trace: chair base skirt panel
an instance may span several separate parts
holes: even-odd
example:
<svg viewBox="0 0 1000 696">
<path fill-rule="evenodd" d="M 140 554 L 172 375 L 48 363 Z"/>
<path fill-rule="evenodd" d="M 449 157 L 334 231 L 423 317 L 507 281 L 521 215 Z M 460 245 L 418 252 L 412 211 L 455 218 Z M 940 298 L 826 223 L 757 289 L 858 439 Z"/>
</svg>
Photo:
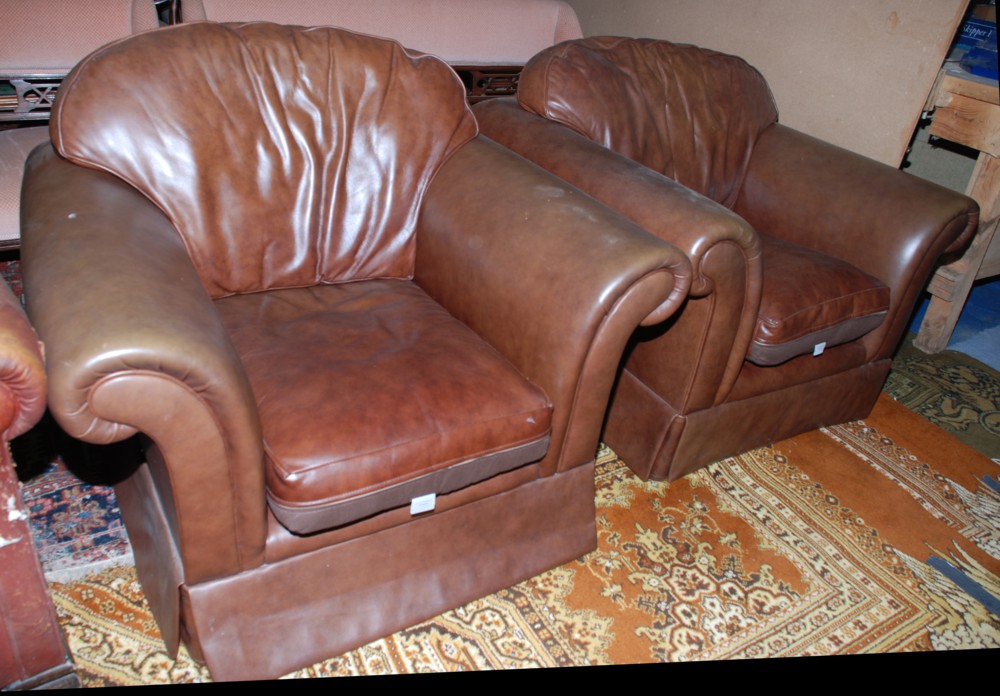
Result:
<svg viewBox="0 0 1000 696">
<path fill-rule="evenodd" d="M 643 480 L 675 480 L 719 460 L 811 430 L 866 417 L 874 406 L 888 373 L 892 361 L 882 360 L 785 388 L 684 415 L 679 414 L 626 370 L 622 374 L 609 411 L 604 440 Z"/>
<path fill-rule="evenodd" d="M 270 564 L 277 563 L 292 557 L 302 555 L 355 538 L 371 535 L 392 527 L 408 524 L 414 517 L 408 506 L 389 510 L 350 524 L 309 535 L 292 534 L 273 514 L 268 514 L 268 532 L 265 544 L 264 562 Z M 435 511 L 419 515 L 438 514 L 514 489 L 538 479 L 543 475 L 540 463 L 533 463 L 437 497 Z"/>
<path fill-rule="evenodd" d="M 324 505 L 301 507 L 285 505 L 268 494 L 268 503 L 275 516 L 292 531 L 303 530 L 307 533 L 348 524 L 391 509 L 410 505 L 417 498 L 430 495 L 443 495 L 543 458 L 548 450 L 549 440 L 547 436 L 538 440 L 459 462 L 445 468 L 384 488 Z"/>
<path fill-rule="evenodd" d="M 129 477 L 115 486 L 116 494 L 134 552 L 137 572 L 169 653 L 175 656 L 185 628 L 180 623 L 180 589 L 185 583 L 185 571 L 176 542 L 176 525 L 169 479 L 154 447 L 146 452 L 150 462 L 142 465 Z M 391 528 L 410 523 L 413 519 L 409 507 L 389 510 L 360 521 L 323 532 L 304 536 L 291 533 L 271 514 L 267 515 L 267 533 L 260 563 L 273 565 L 294 557 L 301 556 L 357 538 L 368 537 Z M 423 515 L 439 514 L 517 489 L 539 479 L 542 472 L 538 463 L 534 462 L 437 498 L 435 511 Z M 212 579 L 194 579 L 194 585 Z M 192 645 L 191 641 L 184 639 L 185 644 Z"/>
<path fill-rule="evenodd" d="M 133 552 L 138 577 L 169 654 L 175 658 L 179 644 L 180 603 L 179 589 L 184 581 L 184 570 L 176 542 L 173 510 L 168 508 L 160 494 L 159 485 L 163 485 L 164 477 L 154 477 L 150 464 L 143 463 L 132 475 L 115 485 L 115 493 Z M 167 490 L 167 501 L 171 500 Z"/>
<path fill-rule="evenodd" d="M 191 653 L 206 663 L 214 679 L 222 681 L 273 678 L 355 648 L 574 559 L 596 548 L 593 461 L 584 466 L 537 480 L 507 492 L 425 518 L 216 581 L 182 588 L 182 614 Z"/>
</svg>

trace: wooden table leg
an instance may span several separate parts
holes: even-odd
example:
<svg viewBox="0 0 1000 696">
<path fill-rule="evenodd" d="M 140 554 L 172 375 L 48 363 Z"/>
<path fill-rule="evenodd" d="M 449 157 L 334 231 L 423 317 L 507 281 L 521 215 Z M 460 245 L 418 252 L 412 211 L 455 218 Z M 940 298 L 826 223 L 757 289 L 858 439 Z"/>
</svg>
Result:
<svg viewBox="0 0 1000 696">
<path fill-rule="evenodd" d="M 29 518 L 5 440 L 0 438 L 0 550 L 0 690 L 13 690 L 64 687 L 71 688 L 81 686 L 55 610 L 30 533 Z"/>
</svg>

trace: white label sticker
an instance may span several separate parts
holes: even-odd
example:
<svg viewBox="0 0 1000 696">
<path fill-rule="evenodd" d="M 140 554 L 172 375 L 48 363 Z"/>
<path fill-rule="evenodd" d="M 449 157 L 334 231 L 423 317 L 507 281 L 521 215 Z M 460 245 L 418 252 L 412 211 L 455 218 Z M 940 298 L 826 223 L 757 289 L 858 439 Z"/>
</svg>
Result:
<svg viewBox="0 0 1000 696">
<path fill-rule="evenodd" d="M 824 351 L 826 346 L 826 342 L 822 342 L 815 345 L 813 351 L 813 356 L 817 356 L 821 355 Z"/>
<path fill-rule="evenodd" d="M 411 499 L 410 509 L 411 515 L 414 515 L 434 510 L 436 503 L 436 494 L 434 493 L 424 495 Z"/>
</svg>

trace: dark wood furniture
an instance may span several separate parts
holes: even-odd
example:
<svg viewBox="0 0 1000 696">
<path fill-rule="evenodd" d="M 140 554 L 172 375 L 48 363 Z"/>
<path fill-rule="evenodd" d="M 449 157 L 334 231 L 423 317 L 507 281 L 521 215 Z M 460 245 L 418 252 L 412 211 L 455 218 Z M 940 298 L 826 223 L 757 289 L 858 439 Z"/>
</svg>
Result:
<svg viewBox="0 0 1000 696">
<path fill-rule="evenodd" d="M 37 337 L 28 323 L 18 300 L 0 280 L 0 441 L 0 591 L 0 690 L 79 686 L 72 660 L 59 624 L 30 532 L 28 512 L 23 501 L 8 444 L 10 439 L 25 432 L 38 421 L 45 409 L 46 378 Z"/>
</svg>

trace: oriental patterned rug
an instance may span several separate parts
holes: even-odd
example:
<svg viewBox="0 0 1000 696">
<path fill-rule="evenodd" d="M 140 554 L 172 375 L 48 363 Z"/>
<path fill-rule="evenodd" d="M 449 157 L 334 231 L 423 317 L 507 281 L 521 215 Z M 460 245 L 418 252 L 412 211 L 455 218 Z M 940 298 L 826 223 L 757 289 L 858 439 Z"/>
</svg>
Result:
<svg viewBox="0 0 1000 696">
<path fill-rule="evenodd" d="M 47 579 L 51 582 L 69 582 L 111 566 L 134 564 L 131 549 L 112 487 L 87 484 L 67 469 L 61 460 L 57 460 L 40 474 L 22 483 L 22 495 L 30 512 L 32 536 Z"/>
<path fill-rule="evenodd" d="M 671 484 L 640 482 L 610 450 L 600 452 L 597 475 L 598 549 L 584 557 L 508 589 L 289 676 L 369 675 L 824 655 L 844 655 L 1000 647 L 1000 499 L 997 464 L 883 395 L 869 419 L 806 434 L 723 461 Z M 50 584 L 83 683 L 90 686 L 208 681 L 209 675 L 182 652 L 176 662 L 166 655 L 132 567 L 122 565 L 71 583 Z"/>
<path fill-rule="evenodd" d="M 903 342 L 894 359 L 893 366 L 883 391 L 898 401 L 991 458 L 1000 459 L 1000 375 L 988 366 L 962 353 L 947 349 L 931 356 L 912 346 L 912 332 Z"/>
</svg>

